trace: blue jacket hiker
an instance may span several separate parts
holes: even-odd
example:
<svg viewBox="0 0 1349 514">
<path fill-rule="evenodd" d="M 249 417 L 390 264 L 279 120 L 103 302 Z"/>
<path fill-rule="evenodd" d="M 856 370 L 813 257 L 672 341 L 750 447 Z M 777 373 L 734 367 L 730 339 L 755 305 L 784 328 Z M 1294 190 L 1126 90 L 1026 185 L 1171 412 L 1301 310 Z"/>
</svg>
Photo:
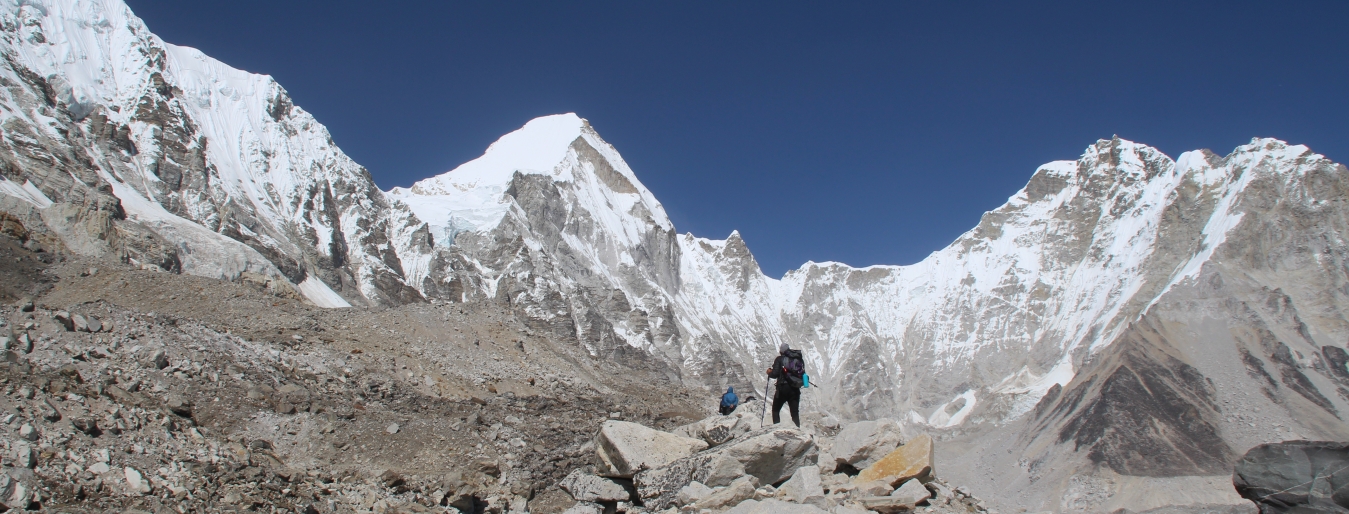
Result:
<svg viewBox="0 0 1349 514">
<path fill-rule="evenodd" d="M 728 415 L 736 409 L 739 403 L 739 399 L 735 392 L 733 387 L 728 387 L 727 392 L 722 396 L 719 411 L 721 415 Z"/>
</svg>

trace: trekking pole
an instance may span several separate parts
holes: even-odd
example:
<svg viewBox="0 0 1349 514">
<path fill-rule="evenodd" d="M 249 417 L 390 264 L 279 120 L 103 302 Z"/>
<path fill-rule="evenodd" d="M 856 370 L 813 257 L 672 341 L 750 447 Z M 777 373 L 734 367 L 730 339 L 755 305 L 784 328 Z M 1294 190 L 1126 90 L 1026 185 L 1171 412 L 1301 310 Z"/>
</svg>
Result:
<svg viewBox="0 0 1349 514">
<path fill-rule="evenodd" d="M 763 403 L 764 403 L 763 410 L 761 414 L 761 427 L 764 423 L 764 419 L 766 415 L 766 411 L 768 406 L 768 395 L 769 387 L 771 384 L 771 377 L 766 379 Z"/>
</svg>

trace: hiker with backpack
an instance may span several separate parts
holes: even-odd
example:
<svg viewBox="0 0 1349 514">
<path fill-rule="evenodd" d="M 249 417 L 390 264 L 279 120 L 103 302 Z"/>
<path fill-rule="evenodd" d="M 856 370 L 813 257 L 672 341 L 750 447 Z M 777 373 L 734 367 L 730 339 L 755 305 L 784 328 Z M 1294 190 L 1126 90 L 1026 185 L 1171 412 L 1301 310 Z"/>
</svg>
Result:
<svg viewBox="0 0 1349 514">
<path fill-rule="evenodd" d="M 768 369 L 768 377 L 777 381 L 773 402 L 773 424 L 780 423 L 780 411 L 785 402 L 788 407 L 792 420 L 797 427 L 801 426 L 799 413 L 800 389 L 804 386 L 808 386 L 808 377 L 804 369 L 804 361 L 800 351 L 791 349 L 788 344 L 784 343 L 779 348 L 780 354 L 775 360 L 772 367 Z"/>
<path fill-rule="evenodd" d="M 719 410 L 720 414 L 724 416 L 730 414 L 738 407 L 739 399 L 732 386 L 728 388 L 727 392 L 722 397 Z"/>
</svg>

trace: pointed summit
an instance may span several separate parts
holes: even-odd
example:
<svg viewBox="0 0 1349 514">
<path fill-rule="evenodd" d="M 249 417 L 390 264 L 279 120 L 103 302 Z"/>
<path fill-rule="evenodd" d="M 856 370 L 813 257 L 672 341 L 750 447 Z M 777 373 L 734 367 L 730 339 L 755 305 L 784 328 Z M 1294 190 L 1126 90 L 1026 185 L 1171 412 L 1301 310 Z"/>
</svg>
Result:
<svg viewBox="0 0 1349 514">
<path fill-rule="evenodd" d="M 589 184 L 575 191 L 579 196 L 588 197 L 585 207 L 589 212 L 618 211 L 598 217 L 607 222 L 636 216 L 670 231 L 672 227 L 661 206 L 627 166 L 614 148 L 602 140 L 586 120 L 573 113 L 536 117 L 519 129 L 505 135 L 489 146 L 483 155 L 448 172 L 416 182 L 411 188 L 393 188 L 388 193 L 390 198 L 404 202 L 421 220 L 431 224 L 437 241 L 451 242 L 455 234 L 466 230 L 481 231 L 496 227 L 509 210 L 512 202 L 507 196 L 516 175 L 541 175 L 559 183 Z M 637 233 L 612 225 L 611 231 L 626 238 Z M 616 196 L 634 195 L 623 201 Z"/>
<path fill-rule="evenodd" d="M 508 183 L 515 171 L 543 173 L 551 172 L 556 165 L 562 161 L 570 144 L 581 135 L 582 127 L 589 127 L 587 122 L 572 112 L 535 118 L 520 128 L 503 136 L 489 146 L 483 155 L 448 172 L 416 182 L 410 189 L 394 188 L 392 192 L 403 194 L 407 192 L 423 195 L 445 195 L 491 185 L 499 185 Z"/>
</svg>

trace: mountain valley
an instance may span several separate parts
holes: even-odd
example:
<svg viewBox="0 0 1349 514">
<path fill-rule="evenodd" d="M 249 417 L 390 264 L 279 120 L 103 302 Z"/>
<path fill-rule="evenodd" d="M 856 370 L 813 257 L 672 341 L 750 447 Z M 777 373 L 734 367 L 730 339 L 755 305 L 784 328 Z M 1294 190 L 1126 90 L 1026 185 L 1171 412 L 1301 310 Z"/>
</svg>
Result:
<svg viewBox="0 0 1349 514">
<path fill-rule="evenodd" d="M 1252 446 L 1285 440 L 1349 440 L 1349 316 L 1349 169 L 1303 146 L 1258 137 L 1224 155 L 1198 149 L 1173 158 L 1152 147 L 1118 138 L 1097 140 L 1075 161 L 1053 161 L 1028 172 L 1028 184 L 950 245 L 909 266 L 808 263 L 775 279 L 764 274 L 738 231 L 719 241 L 678 232 L 659 201 L 589 121 L 571 113 L 539 117 L 501 138 L 475 160 L 407 187 L 383 191 L 271 77 L 239 71 L 190 48 L 164 43 L 118 0 L 0 1 L 0 270 L 9 338 L 7 409 L 22 407 L 4 437 L 18 442 L 22 425 L 40 432 L 35 451 L 81 445 L 38 459 L 77 478 L 67 484 L 21 481 L 56 505 L 91 500 L 98 509 L 121 507 L 128 493 L 86 473 L 93 451 L 113 452 L 102 464 L 140 470 L 155 495 L 130 496 L 140 508 L 362 508 L 483 502 L 504 510 L 561 511 L 575 503 L 556 484 L 574 470 L 593 465 L 594 433 L 609 419 L 670 431 L 705 418 L 726 386 L 763 399 L 763 372 L 784 342 L 803 351 L 812 380 L 803 402 L 804 432 L 825 439 L 854 421 L 891 420 L 907 439 L 932 435 L 939 474 L 1002 512 L 1247 511 L 1232 486 L 1232 466 Z M 100 448 L 100 437 L 70 432 L 70 417 L 163 430 L 125 429 L 125 447 Z M 40 422 L 43 405 L 78 413 Z M 89 318 L 108 322 L 106 330 L 86 330 Z"/>
</svg>

